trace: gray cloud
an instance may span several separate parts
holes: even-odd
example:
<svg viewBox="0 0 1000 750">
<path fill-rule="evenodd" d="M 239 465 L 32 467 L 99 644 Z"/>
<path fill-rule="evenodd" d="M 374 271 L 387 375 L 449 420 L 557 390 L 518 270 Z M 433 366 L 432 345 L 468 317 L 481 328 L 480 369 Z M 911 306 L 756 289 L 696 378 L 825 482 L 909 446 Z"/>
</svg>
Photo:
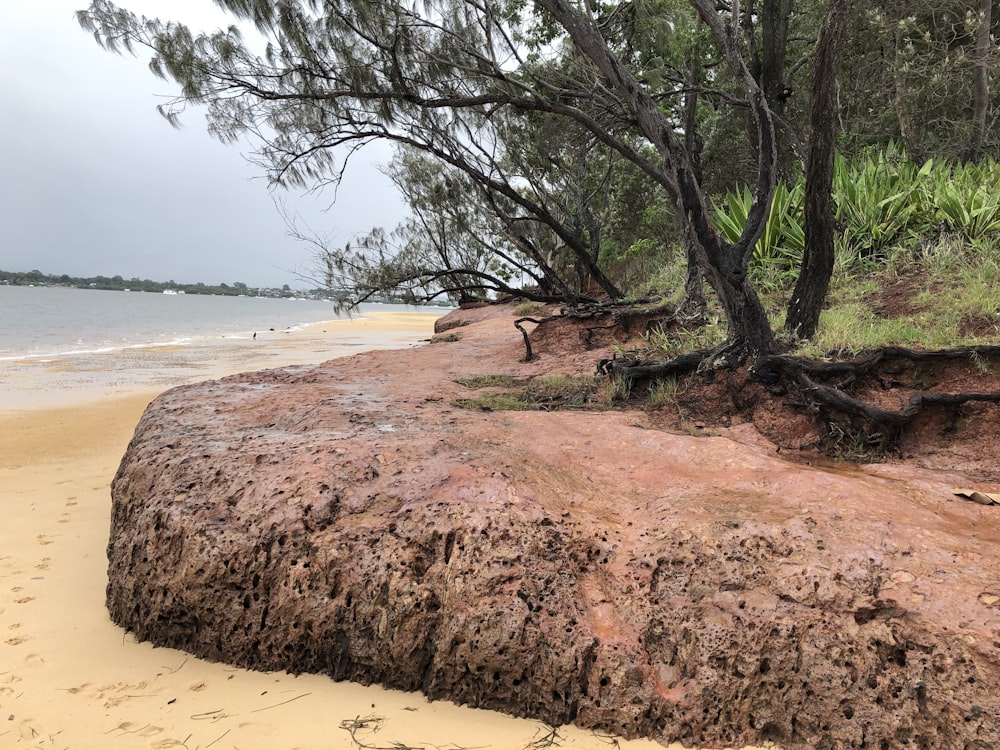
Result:
<svg viewBox="0 0 1000 750">
<path fill-rule="evenodd" d="M 143 58 L 119 57 L 103 51 L 77 24 L 72 12 L 87 5 L 88 0 L 14 0 L 0 4 L 0 69 L 6 71 L 5 94 L 0 113 L 4 179 L 0 181 L 0 268 L 84 276 L 108 275 L 210 283 L 242 281 L 251 285 L 304 285 L 294 274 L 312 266 L 312 250 L 285 235 L 285 227 L 258 168 L 247 163 L 236 146 L 224 146 L 207 135 L 200 112 L 186 113 L 183 130 L 172 129 L 154 108 L 173 93 L 170 84 L 151 76 Z M 389 160 L 389 148 L 368 148 L 353 163 L 332 207 L 332 192 L 313 197 L 279 191 L 276 195 L 313 228 L 342 242 L 373 226 L 394 227 L 404 212 L 391 183 L 371 165 Z M 208 0 L 121 0 L 122 5 L 138 13 L 183 21 L 204 29 L 229 22 Z"/>
</svg>

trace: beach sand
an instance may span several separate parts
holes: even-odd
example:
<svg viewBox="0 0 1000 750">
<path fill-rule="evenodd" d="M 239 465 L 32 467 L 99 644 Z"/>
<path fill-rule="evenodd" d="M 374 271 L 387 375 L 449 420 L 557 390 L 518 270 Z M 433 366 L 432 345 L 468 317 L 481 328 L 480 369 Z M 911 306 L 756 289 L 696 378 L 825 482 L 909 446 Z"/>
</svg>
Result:
<svg viewBox="0 0 1000 750">
<path fill-rule="evenodd" d="M 652 741 L 620 741 L 570 727 L 559 728 L 555 745 L 545 744 L 550 728 L 538 722 L 426 700 L 422 695 L 336 682 L 320 676 L 254 672 L 200 660 L 182 652 L 139 643 L 111 623 L 104 607 L 105 557 L 110 511 L 110 482 L 143 409 L 162 387 L 237 371 L 327 360 L 335 340 L 328 324 L 272 338 L 224 355 L 188 350 L 129 350 L 121 359 L 141 362 L 139 367 L 116 369 L 115 355 L 109 355 L 105 372 L 91 363 L 87 372 L 73 372 L 73 363 L 60 363 L 53 373 L 38 363 L 35 380 L 24 378 L 21 391 L 5 385 L 0 416 L 0 507 L 3 511 L 0 551 L 0 748 L 67 748 L 72 750 L 155 748 L 274 750 L 374 747 L 469 748 L 659 748 Z M 402 322 L 387 316 L 346 325 L 364 325 L 357 339 L 398 346 L 430 336 L 431 316 L 416 316 Z"/>
</svg>

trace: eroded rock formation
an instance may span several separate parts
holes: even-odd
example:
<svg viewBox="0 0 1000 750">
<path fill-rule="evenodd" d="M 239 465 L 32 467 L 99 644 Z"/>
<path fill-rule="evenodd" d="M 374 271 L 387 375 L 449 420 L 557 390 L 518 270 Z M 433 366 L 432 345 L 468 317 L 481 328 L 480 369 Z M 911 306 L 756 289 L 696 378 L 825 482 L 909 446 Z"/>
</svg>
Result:
<svg viewBox="0 0 1000 750">
<path fill-rule="evenodd" d="M 592 352 L 519 364 L 523 348 L 509 318 L 477 310 L 457 332 L 459 340 L 402 352 L 373 352 L 316 366 L 264 371 L 175 389 L 159 397 L 144 414 L 113 485 L 108 604 L 113 619 L 141 639 L 248 667 L 306 672 L 399 688 L 553 722 L 706 745 L 775 741 L 785 748 L 991 748 L 1000 746 L 1000 538 L 998 509 L 961 501 L 947 490 L 969 478 L 892 464 L 855 468 L 789 463 L 749 428 L 734 428 L 710 438 L 654 430 L 642 412 L 471 412 L 450 405 L 468 392 L 453 380 L 459 376 L 587 371 L 599 355 Z"/>
</svg>

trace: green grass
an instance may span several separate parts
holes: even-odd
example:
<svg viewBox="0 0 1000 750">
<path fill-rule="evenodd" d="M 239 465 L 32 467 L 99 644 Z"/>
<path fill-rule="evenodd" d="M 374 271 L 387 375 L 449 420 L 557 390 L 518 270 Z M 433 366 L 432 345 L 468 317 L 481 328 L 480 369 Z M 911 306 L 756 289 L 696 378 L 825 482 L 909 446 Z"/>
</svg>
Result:
<svg viewBox="0 0 1000 750">
<path fill-rule="evenodd" d="M 528 410 L 536 409 L 537 405 L 519 398 L 517 394 L 505 393 L 486 393 L 474 398 L 458 399 L 453 402 L 456 407 L 472 410 L 489 411 Z"/>
<path fill-rule="evenodd" d="M 588 408 L 606 408 L 615 400 L 616 386 L 612 381 L 594 375 L 572 376 L 549 376 L 520 379 L 505 375 L 483 375 L 454 379 L 458 383 L 477 390 L 489 390 L 474 397 L 458 399 L 453 403 L 460 408 L 488 411 Z"/>
<path fill-rule="evenodd" d="M 547 314 L 544 305 L 536 302 L 526 301 L 515 306 L 514 310 L 514 314 L 519 317 L 541 317 Z"/>
<path fill-rule="evenodd" d="M 490 374 L 476 376 L 455 378 L 454 382 L 472 389 L 477 389 L 489 387 L 510 387 L 514 385 L 515 379 L 511 375 Z"/>
<path fill-rule="evenodd" d="M 648 391 L 650 406 L 657 407 L 673 402 L 676 398 L 678 391 L 679 384 L 676 378 L 671 377 L 654 380 L 650 385 Z"/>
<path fill-rule="evenodd" d="M 1000 235 L 987 242 L 971 242 L 954 233 L 940 231 L 935 235 L 885 249 L 879 257 L 860 258 L 840 242 L 831 286 L 815 340 L 803 343 L 796 351 L 805 356 L 824 356 L 853 353 L 894 344 L 921 350 L 999 343 L 990 321 L 1000 322 Z M 722 342 L 726 329 L 713 296 L 709 291 L 709 321 L 704 327 L 652 332 L 646 336 L 646 355 L 665 359 Z M 760 290 L 775 331 L 780 335 L 794 280 L 787 280 L 784 284 Z M 678 254 L 655 276 L 654 285 L 683 284 L 682 257 Z M 912 295 L 902 300 L 907 308 L 897 315 L 876 313 L 887 301 L 885 291 L 894 284 Z M 979 321 L 985 335 L 969 335 L 969 321 Z"/>
<path fill-rule="evenodd" d="M 897 249 L 880 264 L 866 266 L 863 273 L 847 264 L 838 264 L 816 338 L 801 348 L 798 353 L 816 355 L 820 353 L 854 353 L 883 346 L 896 345 L 919 349 L 938 349 L 959 346 L 996 343 L 995 333 L 989 330 L 986 335 L 970 335 L 962 325 L 971 320 L 1000 322 L 1000 241 L 985 251 L 978 250 L 969 243 L 945 236 L 914 251 Z M 885 289 L 901 284 L 909 285 L 910 295 L 902 299 L 903 309 L 896 316 L 876 314 L 878 307 L 886 302 Z"/>
<path fill-rule="evenodd" d="M 684 327 L 666 330 L 660 329 L 654 329 L 644 336 L 646 344 L 649 349 L 658 351 L 663 357 L 670 357 L 698 349 L 710 347 L 722 342 L 725 338 L 725 326 L 720 312 L 712 299 L 710 303 L 706 322 L 702 325 L 695 327 Z"/>
</svg>

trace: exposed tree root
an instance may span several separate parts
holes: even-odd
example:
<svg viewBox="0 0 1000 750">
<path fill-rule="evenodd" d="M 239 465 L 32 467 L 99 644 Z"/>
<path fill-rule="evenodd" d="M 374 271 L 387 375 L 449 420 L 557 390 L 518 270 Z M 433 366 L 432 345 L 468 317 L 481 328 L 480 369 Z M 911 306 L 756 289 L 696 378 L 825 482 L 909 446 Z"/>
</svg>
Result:
<svg viewBox="0 0 1000 750">
<path fill-rule="evenodd" d="M 674 305 L 657 304 L 651 300 L 595 303 L 562 308 L 558 314 L 541 318 L 523 317 L 514 321 L 514 325 L 522 334 L 526 352 L 524 362 L 534 361 L 535 355 L 529 335 L 522 324 L 531 322 L 537 326 L 559 320 L 586 321 L 601 321 L 596 325 L 584 325 L 584 346 L 589 349 L 595 347 L 594 335 L 603 330 L 614 336 L 623 333 L 634 333 L 637 324 L 644 326 L 640 333 L 647 334 L 656 326 L 666 327 L 675 322 L 684 325 L 699 324 L 701 320 L 686 316 L 681 309 Z"/>
<path fill-rule="evenodd" d="M 951 365 L 972 365 L 983 368 L 1000 362 L 1000 346 L 981 346 L 929 351 L 914 351 L 900 347 L 885 347 L 848 360 L 826 361 L 779 355 L 767 355 L 758 358 L 750 369 L 749 380 L 766 386 L 772 395 L 786 396 L 785 406 L 807 410 L 825 433 L 816 443 L 856 441 L 868 449 L 883 452 L 896 450 L 905 429 L 927 408 L 955 409 L 968 402 L 1000 403 L 1000 391 L 943 392 L 934 390 L 936 369 Z M 623 359 L 602 360 L 598 365 L 598 372 L 625 378 L 631 383 L 687 375 L 697 372 L 713 373 L 719 370 L 733 370 L 739 363 L 740 354 L 737 348 L 721 346 L 685 354 L 666 361 Z M 858 393 L 866 390 L 870 395 L 873 391 L 910 393 L 902 407 L 893 408 L 871 402 Z M 729 378 L 730 388 L 736 387 Z"/>
<path fill-rule="evenodd" d="M 821 434 L 815 444 L 855 444 L 870 452 L 890 452 L 898 449 L 901 437 L 918 415 L 931 408 L 957 410 L 965 403 L 976 402 L 1000 404 L 1000 392 L 984 390 L 952 392 L 935 391 L 935 372 L 944 367 L 962 365 L 983 368 L 1000 363 L 1000 346 L 963 347 L 930 351 L 916 351 L 891 345 L 848 359 L 828 361 L 772 354 L 757 357 L 748 373 L 748 382 L 764 385 L 773 396 L 785 396 L 784 405 L 802 410 L 812 416 Z M 730 343 L 690 352 L 666 361 L 627 356 L 601 360 L 596 368 L 600 374 L 621 379 L 630 391 L 632 384 L 703 373 L 708 377 L 721 370 L 730 372 L 729 385 L 734 406 L 740 411 L 743 403 L 735 398 L 735 392 L 742 389 L 730 375 L 749 361 L 748 346 Z M 514 322 L 524 339 L 527 362 L 536 357 L 525 323 L 540 325 L 559 319 L 583 320 L 584 346 L 590 346 L 593 334 L 606 329 L 613 334 L 634 330 L 637 321 L 649 326 L 691 323 L 674 305 L 604 303 L 561 310 L 560 314 L 541 319 L 521 318 Z M 587 320 L 599 320 L 601 325 L 586 326 Z M 881 400 L 877 393 L 897 394 Z M 886 405 L 894 399 L 897 405 Z"/>
<path fill-rule="evenodd" d="M 626 378 L 630 381 L 647 381 L 659 378 L 678 377 L 698 371 L 706 361 L 710 360 L 717 353 L 717 348 L 713 347 L 683 354 L 666 361 L 657 361 L 622 359 L 613 358 L 600 360 L 597 366 L 598 373 L 606 375 L 615 375 Z"/>
<path fill-rule="evenodd" d="M 900 347 L 885 347 L 849 360 L 827 362 L 782 356 L 761 357 L 750 371 L 755 379 L 769 386 L 777 393 L 794 389 L 801 397 L 796 403 L 820 417 L 831 429 L 865 435 L 886 451 L 895 449 L 904 430 L 927 407 L 955 408 L 969 402 L 1000 403 L 1000 391 L 941 392 L 932 390 L 934 383 L 915 377 L 906 383 L 900 377 L 920 365 L 938 366 L 975 363 L 984 367 L 987 363 L 1000 361 L 1000 347 L 984 346 L 928 351 L 914 351 Z M 914 391 L 901 408 L 891 409 L 867 402 L 853 393 L 867 378 L 883 391 L 902 389 Z"/>
</svg>

